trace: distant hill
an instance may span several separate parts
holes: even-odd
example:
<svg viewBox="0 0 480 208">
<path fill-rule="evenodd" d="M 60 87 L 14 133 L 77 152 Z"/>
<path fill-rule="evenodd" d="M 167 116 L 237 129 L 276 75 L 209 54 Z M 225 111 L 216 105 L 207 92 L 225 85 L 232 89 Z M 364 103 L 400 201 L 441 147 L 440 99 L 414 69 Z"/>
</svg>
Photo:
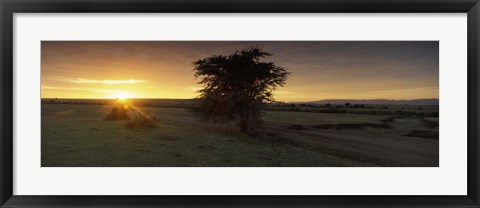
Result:
<svg viewBox="0 0 480 208">
<path fill-rule="evenodd" d="M 355 104 L 362 104 L 383 105 L 439 105 L 439 99 L 422 99 L 404 100 L 400 100 L 378 99 L 364 99 L 360 100 L 352 99 L 325 99 L 327 100 L 323 100 L 304 102 L 300 102 L 302 103 L 323 104 L 328 104 L 326 103 L 335 104 L 342 104 L 342 105 L 346 103 Z"/>
<path fill-rule="evenodd" d="M 298 102 L 293 103 L 318 104 L 326 104 L 328 103 L 338 105 L 343 105 L 346 103 L 354 104 L 375 105 L 439 105 L 439 99 L 425 99 L 403 100 L 375 99 L 364 99 L 360 100 L 352 99 L 326 99 L 325 100 Z M 171 106 L 194 105 L 195 101 L 192 99 L 178 99 L 144 98 L 131 98 L 127 101 L 136 104 L 134 105 L 147 106 Z M 72 104 L 110 104 L 115 99 L 83 99 L 61 98 L 42 98 L 42 103 Z"/>
<path fill-rule="evenodd" d="M 192 105 L 196 102 L 192 99 L 178 99 L 146 98 L 127 98 L 127 102 L 135 105 L 144 106 L 177 106 Z M 116 99 L 86 99 L 64 98 L 42 98 L 42 103 L 59 104 L 90 104 L 101 105 L 110 104 Z"/>
</svg>

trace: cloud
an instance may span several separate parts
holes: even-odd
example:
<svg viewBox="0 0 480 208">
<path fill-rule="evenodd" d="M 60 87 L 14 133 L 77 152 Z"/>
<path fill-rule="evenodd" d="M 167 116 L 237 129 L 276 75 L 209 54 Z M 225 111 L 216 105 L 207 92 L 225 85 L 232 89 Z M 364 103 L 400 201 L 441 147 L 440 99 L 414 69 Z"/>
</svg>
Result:
<svg viewBox="0 0 480 208">
<path fill-rule="evenodd" d="M 41 86 L 42 90 L 56 90 L 73 91 L 86 91 L 104 93 L 116 93 L 123 92 L 123 91 L 107 89 L 96 89 L 86 88 L 70 87 L 66 87 L 48 86 Z"/>
<path fill-rule="evenodd" d="M 432 87 L 427 87 L 409 88 L 392 89 L 384 90 L 376 90 L 366 91 L 363 93 L 371 93 L 386 92 L 403 91 L 412 91 L 427 90 L 431 90 L 438 91 L 438 87 L 436 86 L 430 86 Z"/>
<path fill-rule="evenodd" d="M 61 90 L 78 91 L 91 91 L 88 89 L 73 87 L 64 87 L 48 86 L 43 86 L 40 88 L 48 90 Z"/>
<path fill-rule="evenodd" d="M 86 84 L 106 84 L 110 85 L 125 84 L 131 84 L 144 83 L 147 81 L 143 80 L 130 79 L 126 80 L 96 80 L 80 78 L 74 78 L 76 79 L 72 79 L 64 80 L 64 81 L 73 83 Z"/>
<path fill-rule="evenodd" d="M 288 95 L 293 93 L 290 91 L 289 91 L 278 90 L 274 92 L 274 94 L 279 95 Z"/>
</svg>

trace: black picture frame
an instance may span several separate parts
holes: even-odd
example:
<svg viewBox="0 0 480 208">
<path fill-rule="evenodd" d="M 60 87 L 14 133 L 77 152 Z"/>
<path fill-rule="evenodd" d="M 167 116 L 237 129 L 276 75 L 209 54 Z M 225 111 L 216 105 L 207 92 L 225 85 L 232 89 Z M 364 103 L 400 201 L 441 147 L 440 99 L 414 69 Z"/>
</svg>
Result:
<svg viewBox="0 0 480 208">
<path fill-rule="evenodd" d="M 283 207 L 367 207 L 373 206 L 394 207 L 480 207 L 479 152 L 480 148 L 479 141 L 480 131 L 478 127 L 479 112 L 479 69 L 479 21 L 480 5 L 478 0 L 353 0 L 227 0 L 87 0 L 83 1 L 53 0 L 0 0 L 1 16 L 1 50 L 0 61 L 2 69 L 0 74 L 1 86 L 0 95 L 1 133 L 0 194 L 0 201 L 1 207 L 113 207 L 117 206 L 126 207 Z M 13 110 L 13 13 L 116 13 L 154 13 L 158 12 L 171 13 L 199 13 L 203 12 L 222 13 L 256 13 L 260 12 L 273 13 L 314 13 L 318 12 L 343 13 L 468 13 L 468 143 L 468 194 L 464 196 L 331 196 L 324 195 L 320 196 L 91 196 L 87 195 L 79 196 L 35 196 L 13 195 Z"/>
</svg>

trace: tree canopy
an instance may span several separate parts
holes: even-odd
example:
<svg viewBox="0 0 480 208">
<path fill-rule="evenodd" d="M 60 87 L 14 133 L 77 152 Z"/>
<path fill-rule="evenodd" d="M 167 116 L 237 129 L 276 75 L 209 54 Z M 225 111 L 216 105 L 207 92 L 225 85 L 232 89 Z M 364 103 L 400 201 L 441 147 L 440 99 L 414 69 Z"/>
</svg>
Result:
<svg viewBox="0 0 480 208">
<path fill-rule="evenodd" d="M 199 102 L 199 106 L 194 108 L 194 112 L 205 120 L 212 122 L 217 122 L 236 121 L 242 132 L 248 133 L 252 133 L 263 124 L 261 109 L 264 104 L 270 102 L 274 102 L 273 91 L 279 86 L 284 86 L 289 72 L 284 68 L 276 65 L 272 62 L 265 62 L 260 59 L 274 55 L 254 46 L 253 48 L 237 51 L 233 54 L 227 56 L 221 55 L 216 55 L 199 60 L 193 63 L 194 65 L 195 76 L 204 87 L 199 91 L 200 95 L 196 98 Z"/>
</svg>

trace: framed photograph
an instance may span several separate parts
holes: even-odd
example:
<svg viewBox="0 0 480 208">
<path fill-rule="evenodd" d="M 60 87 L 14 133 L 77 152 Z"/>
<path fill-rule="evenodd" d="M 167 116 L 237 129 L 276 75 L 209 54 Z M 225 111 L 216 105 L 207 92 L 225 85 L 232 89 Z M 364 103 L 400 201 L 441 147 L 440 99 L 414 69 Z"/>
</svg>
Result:
<svg viewBox="0 0 480 208">
<path fill-rule="evenodd" d="M 163 0 L 141 1 L 122 0 L 64 1 L 1 1 L 1 5 L 1 143 L 0 207 L 335 207 L 417 207 L 421 206 L 480 207 L 479 183 L 479 8 L 478 0 L 386 1 L 285 1 L 281 0 L 239 1 L 200 0 L 173 1 Z"/>
</svg>

